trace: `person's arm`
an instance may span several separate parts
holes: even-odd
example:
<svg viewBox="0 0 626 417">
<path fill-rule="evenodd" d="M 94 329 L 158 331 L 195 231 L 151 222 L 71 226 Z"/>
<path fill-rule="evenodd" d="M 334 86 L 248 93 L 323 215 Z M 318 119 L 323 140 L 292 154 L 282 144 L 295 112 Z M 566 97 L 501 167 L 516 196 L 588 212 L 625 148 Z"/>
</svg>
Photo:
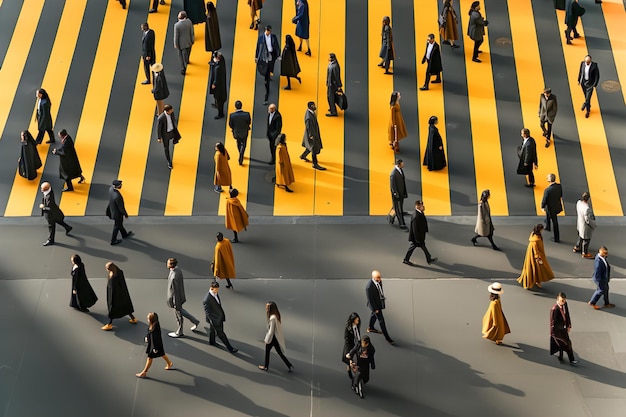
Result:
<svg viewBox="0 0 626 417">
<path fill-rule="evenodd" d="M 267 332 L 264 340 L 266 345 L 271 343 L 275 333 L 276 325 L 276 317 L 272 316 L 269 321 L 268 331 Z"/>
</svg>

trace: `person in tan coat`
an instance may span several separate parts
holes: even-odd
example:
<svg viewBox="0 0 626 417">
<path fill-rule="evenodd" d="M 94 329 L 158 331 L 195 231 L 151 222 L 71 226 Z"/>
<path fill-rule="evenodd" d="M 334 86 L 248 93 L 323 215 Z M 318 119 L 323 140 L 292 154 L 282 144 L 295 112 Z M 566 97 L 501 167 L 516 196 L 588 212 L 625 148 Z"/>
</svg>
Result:
<svg viewBox="0 0 626 417">
<path fill-rule="evenodd" d="M 214 192 L 219 193 L 223 192 L 222 186 L 228 186 L 232 191 L 232 182 L 231 171 L 229 165 L 230 158 L 228 152 L 227 152 L 223 143 L 218 142 L 215 147 L 216 151 L 214 157 L 215 165 L 214 188 Z"/>
<path fill-rule="evenodd" d="M 280 134 L 277 138 L 276 159 L 275 172 L 276 178 L 275 182 L 277 187 L 283 187 L 287 193 L 291 193 L 294 191 L 288 187 L 295 181 L 295 178 L 286 143 L 286 134 Z"/>
<path fill-rule="evenodd" d="M 400 153 L 399 145 L 399 141 L 407 136 L 406 126 L 402 115 L 399 102 L 401 95 L 399 91 L 394 91 L 391 95 L 390 103 L 391 113 L 388 132 L 388 136 L 391 148 L 393 149 L 395 153 Z"/>
<path fill-rule="evenodd" d="M 545 254 L 542 233 L 544 228 L 543 224 L 537 224 L 533 229 L 529 238 L 529 243 L 525 257 L 522 271 L 520 277 L 516 280 L 522 284 L 525 289 L 529 289 L 536 285 L 541 288 L 541 283 L 549 281 L 554 278 L 554 274 L 549 264 Z"/>
<path fill-rule="evenodd" d="M 231 242 L 226 238 L 219 231 L 216 236 L 217 242 L 215 246 L 213 260 L 211 264 L 211 268 L 216 279 L 226 279 L 227 283 L 226 288 L 233 289 L 230 279 L 236 278 L 235 265 Z"/>
<path fill-rule="evenodd" d="M 249 223 L 249 218 L 248 214 L 238 198 L 238 189 L 230 189 L 230 197 L 226 201 L 226 207 L 225 224 L 226 228 L 233 231 L 234 235 L 233 243 L 238 243 L 238 231 L 246 230 Z"/>
<path fill-rule="evenodd" d="M 444 0 L 443 8 L 439 20 L 441 38 L 443 39 L 442 44 L 449 45 L 453 48 L 458 48 L 461 47 L 454 42 L 458 40 L 458 19 L 455 11 L 452 5 L 452 0 Z"/>
<path fill-rule="evenodd" d="M 477 223 L 476 224 L 475 231 L 476 235 L 471 240 L 473 245 L 476 246 L 478 237 L 486 237 L 492 245 L 493 250 L 500 251 L 501 249 L 494 243 L 493 239 L 494 227 L 491 219 L 490 208 L 488 201 L 490 197 L 490 190 L 484 190 L 481 195 L 480 201 L 478 205 Z"/>
<path fill-rule="evenodd" d="M 505 335 L 510 333 L 510 328 L 502 310 L 500 299 L 500 296 L 503 292 L 501 284 L 495 281 L 493 284 L 489 285 L 488 290 L 490 294 L 490 302 L 489 307 L 483 318 L 482 327 L 483 338 L 494 341 L 498 345 L 502 344 L 502 341 Z"/>
</svg>

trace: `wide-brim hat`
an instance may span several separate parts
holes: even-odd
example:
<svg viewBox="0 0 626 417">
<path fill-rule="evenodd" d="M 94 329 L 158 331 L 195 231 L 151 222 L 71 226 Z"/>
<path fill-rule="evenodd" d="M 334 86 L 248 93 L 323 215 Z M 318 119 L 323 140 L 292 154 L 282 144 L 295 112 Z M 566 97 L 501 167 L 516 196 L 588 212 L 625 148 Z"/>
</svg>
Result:
<svg viewBox="0 0 626 417">
<path fill-rule="evenodd" d="M 156 63 L 151 66 L 151 70 L 154 72 L 161 72 L 163 69 L 163 65 L 160 63 Z"/>
<path fill-rule="evenodd" d="M 503 289 L 500 283 L 496 282 L 495 282 L 488 286 L 488 291 L 493 294 L 501 294 L 503 293 Z"/>
</svg>

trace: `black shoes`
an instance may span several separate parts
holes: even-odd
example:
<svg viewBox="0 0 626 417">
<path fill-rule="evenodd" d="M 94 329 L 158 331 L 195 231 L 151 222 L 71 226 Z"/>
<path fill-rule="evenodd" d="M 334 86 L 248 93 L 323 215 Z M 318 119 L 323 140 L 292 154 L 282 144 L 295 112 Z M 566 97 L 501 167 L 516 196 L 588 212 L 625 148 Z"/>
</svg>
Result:
<svg viewBox="0 0 626 417">
<path fill-rule="evenodd" d="M 410 266 L 415 266 L 415 264 L 410 261 L 405 259 L 405 260 L 402 261 L 402 263 Z"/>
<path fill-rule="evenodd" d="M 73 228 L 74 227 L 70 226 L 66 229 L 66 233 L 64 234 L 69 235 L 70 235 L 70 233 Z"/>
<path fill-rule="evenodd" d="M 123 236 L 123 239 L 126 239 L 132 236 L 133 234 L 134 236 L 134 232 L 132 231 L 128 231 L 126 235 L 127 236 Z"/>
<path fill-rule="evenodd" d="M 110 244 L 113 246 L 113 245 L 117 245 L 123 242 L 122 241 L 121 239 L 117 239 L 113 241 L 112 240 Z"/>
<path fill-rule="evenodd" d="M 321 171 L 325 171 L 326 169 L 326 168 L 319 165 L 313 165 L 313 168 Z"/>
<path fill-rule="evenodd" d="M 434 257 L 434 258 L 429 259 L 431 260 L 427 260 L 427 262 L 429 265 L 433 263 L 437 262 L 438 258 Z"/>
<path fill-rule="evenodd" d="M 477 242 L 476 238 L 472 238 L 471 241 L 473 245 L 473 246 L 477 246 Z"/>
</svg>

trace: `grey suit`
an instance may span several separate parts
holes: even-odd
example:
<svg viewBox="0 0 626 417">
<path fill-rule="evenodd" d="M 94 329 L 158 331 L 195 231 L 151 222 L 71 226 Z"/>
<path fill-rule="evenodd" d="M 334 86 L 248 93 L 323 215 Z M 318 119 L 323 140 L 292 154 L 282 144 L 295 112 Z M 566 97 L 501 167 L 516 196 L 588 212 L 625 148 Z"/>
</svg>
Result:
<svg viewBox="0 0 626 417">
<path fill-rule="evenodd" d="M 191 48 L 195 41 L 195 34 L 193 24 L 188 18 L 183 19 L 174 24 L 174 47 L 178 50 L 181 67 L 181 72 L 185 74 L 187 66 L 189 63 L 189 59 Z"/>
<path fill-rule="evenodd" d="M 318 166 L 317 158 L 317 154 L 319 154 L 322 148 L 322 141 L 316 114 L 307 108 L 304 121 L 305 125 L 305 129 L 302 142 L 302 146 L 305 147 L 305 151 L 301 154 L 300 158 L 305 159 L 311 152 L 314 166 Z"/>
<path fill-rule="evenodd" d="M 549 140 L 551 136 L 552 130 L 552 124 L 553 124 L 558 111 L 558 106 L 557 97 L 553 94 L 551 94 L 546 98 L 544 94 L 541 94 L 538 115 L 540 119 L 540 124 L 545 137 Z"/>
<path fill-rule="evenodd" d="M 178 327 L 175 333 L 180 336 L 183 335 L 183 328 L 184 316 L 195 324 L 193 325 L 198 325 L 199 321 L 192 315 L 183 308 L 183 304 L 186 302 L 184 284 L 182 271 L 177 266 L 170 269 L 168 279 L 167 306 L 174 309 Z"/>
</svg>

